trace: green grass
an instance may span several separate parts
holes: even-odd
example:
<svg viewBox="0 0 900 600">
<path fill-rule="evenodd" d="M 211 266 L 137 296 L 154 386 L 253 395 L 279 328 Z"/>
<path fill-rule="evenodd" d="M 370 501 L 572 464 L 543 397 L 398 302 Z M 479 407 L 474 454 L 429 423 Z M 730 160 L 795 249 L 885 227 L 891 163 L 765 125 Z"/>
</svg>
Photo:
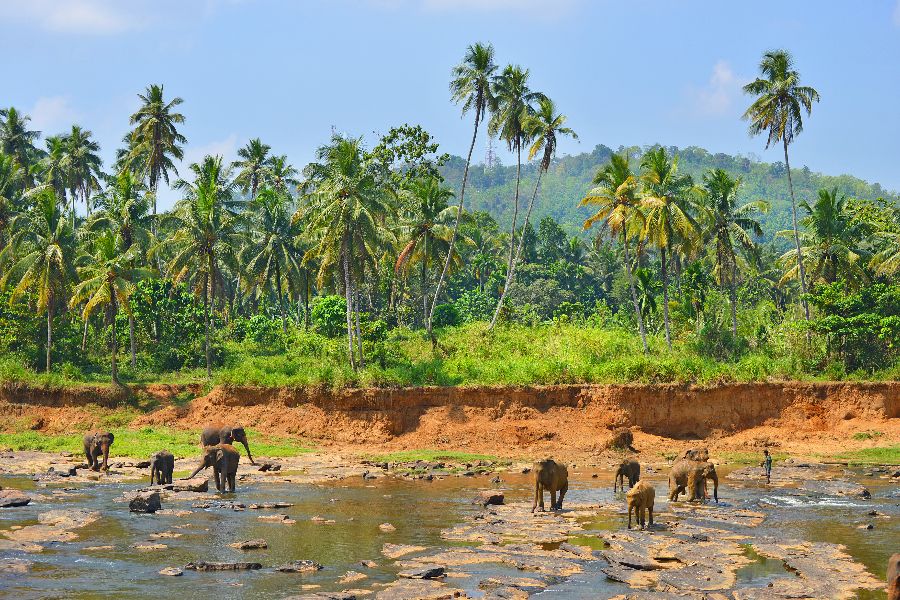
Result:
<svg viewBox="0 0 900 600">
<path fill-rule="evenodd" d="M 498 457 L 490 455 L 450 451 L 421 449 L 423 450 L 408 450 L 382 454 L 378 454 L 366 456 L 367 459 L 376 462 L 400 463 L 404 462 L 427 461 L 444 461 L 461 463 L 474 462 L 481 460 L 496 462 L 503 462 Z"/>
<path fill-rule="evenodd" d="M 859 441 L 863 441 L 867 440 L 876 439 L 884 435 L 884 433 L 879 431 L 865 431 L 863 432 L 857 432 L 852 435 L 852 439 Z"/>
<path fill-rule="evenodd" d="M 838 460 L 847 462 L 852 465 L 900 465 L 900 445 L 889 446 L 863 449 L 854 451 L 849 451 L 835 454 L 828 457 Z"/>
<path fill-rule="evenodd" d="M 158 450 L 167 449 L 178 457 L 187 457 L 197 455 L 199 451 L 199 431 L 177 430 L 162 427 L 158 428 L 148 427 L 137 430 L 114 427 L 109 427 L 116 437 L 110 455 L 117 457 L 146 458 Z M 82 451 L 82 434 L 63 434 L 49 435 L 29 430 L 15 433 L 0 433 L 0 447 L 8 447 L 18 451 L 26 450 L 50 452 L 71 452 L 79 455 Z M 251 450 L 256 457 L 281 457 L 294 456 L 312 451 L 309 445 L 300 440 L 273 436 L 264 436 L 253 430 L 248 430 Z"/>
</svg>

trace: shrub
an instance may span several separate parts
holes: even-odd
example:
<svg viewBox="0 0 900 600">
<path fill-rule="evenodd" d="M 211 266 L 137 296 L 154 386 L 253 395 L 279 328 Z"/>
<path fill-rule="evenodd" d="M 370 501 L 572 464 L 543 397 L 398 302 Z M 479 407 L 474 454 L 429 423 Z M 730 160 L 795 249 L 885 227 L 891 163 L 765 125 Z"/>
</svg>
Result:
<svg viewBox="0 0 900 600">
<path fill-rule="evenodd" d="M 323 335 L 330 337 L 336 337 L 346 332 L 346 312 L 347 306 L 345 297 L 334 295 L 317 298 L 314 302 L 311 311 L 311 320 L 314 328 Z"/>
<path fill-rule="evenodd" d="M 457 312 L 462 323 L 467 323 L 479 321 L 486 321 L 490 320 L 497 302 L 489 295 L 477 289 L 473 289 L 464 293 L 454 302 Z"/>
<path fill-rule="evenodd" d="M 458 308 L 453 304 L 440 304 L 435 307 L 432 323 L 433 327 L 446 327 L 459 325 L 461 321 L 461 317 Z"/>
</svg>

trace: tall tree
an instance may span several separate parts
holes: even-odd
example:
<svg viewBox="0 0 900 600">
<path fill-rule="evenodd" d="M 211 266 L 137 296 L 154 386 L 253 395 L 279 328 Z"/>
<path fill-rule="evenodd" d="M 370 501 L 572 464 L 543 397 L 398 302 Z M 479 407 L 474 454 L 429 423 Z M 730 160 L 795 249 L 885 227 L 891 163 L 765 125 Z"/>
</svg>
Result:
<svg viewBox="0 0 900 600">
<path fill-rule="evenodd" d="M 46 137 L 45 142 L 47 150 L 40 163 L 41 177 L 44 184 L 50 186 L 63 204 L 67 204 L 66 193 L 68 185 L 66 167 L 67 150 L 66 137 L 62 135 L 55 135 Z M 74 211 L 74 200 L 73 202 L 73 213 Z"/>
<path fill-rule="evenodd" d="M 537 107 L 530 113 L 526 111 L 522 124 L 524 134 L 532 143 L 529 149 L 528 160 L 534 159 L 537 154 L 542 153 L 541 161 L 538 165 L 536 181 L 523 224 L 523 230 L 527 229 L 535 200 L 539 192 L 543 174 L 547 172 L 557 149 L 558 137 L 567 135 L 577 140 L 577 136 L 572 129 L 565 126 L 566 116 L 559 114 L 553 101 L 545 96 L 537 96 Z M 516 266 L 520 258 L 525 240 L 524 233 L 520 238 L 518 246 L 508 269 L 505 283 L 490 325 L 491 329 L 495 324 L 508 291 L 514 282 Z"/>
<path fill-rule="evenodd" d="M 459 201 L 454 224 L 444 265 L 436 285 L 433 301 L 426 322 L 427 332 L 431 335 L 431 323 L 435 308 L 438 302 L 443 283 L 448 273 L 464 209 L 465 192 L 472 155 L 477 138 L 479 126 L 493 103 L 492 90 L 492 83 L 497 66 L 494 62 L 494 47 L 489 44 L 476 43 L 468 47 L 463 61 L 453 68 L 450 86 L 451 97 L 454 102 L 462 105 L 462 115 L 474 111 L 473 134 L 467 156 L 460 189 Z"/>
<path fill-rule="evenodd" d="M 671 349 L 668 278 L 668 259 L 673 248 L 678 244 L 684 250 L 689 250 L 695 239 L 699 237 L 699 229 L 695 220 L 691 213 L 694 209 L 692 195 L 693 182 L 690 176 L 678 172 L 678 157 L 669 157 L 665 149 L 661 147 L 646 152 L 641 161 L 642 170 L 641 181 L 643 188 L 642 206 L 646 216 L 644 235 L 660 251 L 660 269 L 663 297 L 663 312 L 666 343 Z"/>
<path fill-rule="evenodd" d="M 119 384 L 117 357 L 118 351 L 116 325 L 116 318 L 121 308 L 131 316 L 130 297 L 134 290 L 134 283 L 146 274 L 145 270 L 134 267 L 139 249 L 136 245 L 127 250 L 123 250 L 122 239 L 111 230 L 104 230 L 93 242 L 94 252 L 84 260 L 85 264 L 79 270 L 81 281 L 74 289 L 70 302 L 72 309 L 83 302 L 82 318 L 86 321 L 98 309 L 105 309 L 106 317 L 111 326 L 111 375 L 113 384 Z"/>
<path fill-rule="evenodd" d="M 598 206 L 596 213 L 584 222 L 584 230 L 590 229 L 595 223 L 602 222 L 609 230 L 612 237 L 619 237 L 623 246 L 625 267 L 644 352 L 648 351 L 645 325 L 636 290 L 629 250 L 629 237 L 638 237 L 644 225 L 644 217 L 640 210 L 639 183 L 631 169 L 628 158 L 619 154 L 613 154 L 609 163 L 599 170 L 593 181 L 595 185 L 582 200 L 580 206 Z"/>
<path fill-rule="evenodd" d="M 233 163 L 234 168 L 239 169 L 235 181 L 245 193 L 249 192 L 251 199 L 256 197 L 261 178 L 271 161 L 270 151 L 271 147 L 261 142 L 260 138 L 254 138 L 236 152 L 241 159 Z"/>
<path fill-rule="evenodd" d="M 765 53 L 759 67 L 762 76 L 744 86 L 744 91 L 757 97 L 742 117 L 750 122 L 749 130 L 751 135 L 765 134 L 767 138 L 766 147 L 782 142 L 792 206 L 792 223 L 802 295 L 801 299 L 806 319 L 810 319 L 809 305 L 806 299 L 807 283 L 798 227 L 797 204 L 793 188 L 788 152 L 788 146 L 803 129 L 803 113 L 810 115 L 813 103 L 819 101 L 819 94 L 814 88 L 800 85 L 800 73 L 794 69 L 793 60 L 790 54 L 783 50 L 773 50 Z"/>
<path fill-rule="evenodd" d="M 14 220 L 21 209 L 21 190 L 25 172 L 15 159 L 10 155 L 0 152 L 0 270 L 6 257 L 3 251 L 7 243 L 9 231 Z"/>
<path fill-rule="evenodd" d="M 27 129 L 30 117 L 21 113 L 14 106 L 4 109 L 0 109 L 0 152 L 13 156 L 22 168 L 24 173 L 24 181 L 27 187 L 31 187 L 34 182 L 31 170 L 35 163 L 38 154 L 34 145 L 40 135 L 39 131 Z"/>
<path fill-rule="evenodd" d="M 144 94 L 137 94 L 141 101 L 141 106 L 130 118 L 130 122 L 133 126 L 129 161 L 137 172 L 148 179 L 148 188 L 153 197 L 153 216 L 157 214 L 157 191 L 160 178 L 169 184 L 169 172 L 178 173 L 172 159 L 183 159 L 182 145 L 186 143 L 186 139 L 178 130 L 177 125 L 184 123 L 184 116 L 174 110 L 184 102 L 179 96 L 166 103 L 163 96 L 163 86 L 158 84 L 149 85 Z"/>
<path fill-rule="evenodd" d="M 11 277 L 15 282 L 9 301 L 14 302 L 30 291 L 36 300 L 37 311 L 46 313 L 47 330 L 46 347 L 46 370 L 50 372 L 53 337 L 53 317 L 57 308 L 65 303 L 67 292 L 71 284 L 77 280 L 74 262 L 76 247 L 75 234 L 61 209 L 56 197 L 50 189 L 46 189 L 37 195 L 35 209 L 23 215 L 23 220 L 8 243 L 15 246 L 18 258 L 0 283 L 4 286 Z"/>
<path fill-rule="evenodd" d="M 83 129 L 77 125 L 73 125 L 70 133 L 65 136 L 65 148 L 62 162 L 68 187 L 71 195 L 73 229 L 75 225 L 75 199 L 80 196 L 89 217 L 91 213 L 91 205 L 90 201 L 91 193 L 100 189 L 99 179 L 102 162 L 98 154 L 100 150 L 99 144 L 91 138 L 93 132 Z"/>
<path fill-rule="evenodd" d="M 299 172 L 288 161 L 286 155 L 276 155 L 271 158 L 268 164 L 262 171 L 263 181 L 270 187 L 276 191 L 282 193 L 291 193 L 300 183 L 297 177 Z"/>
<path fill-rule="evenodd" d="M 739 206 L 737 202 L 741 179 L 730 176 L 724 169 L 715 169 L 703 175 L 703 193 L 704 215 L 709 219 L 708 234 L 714 246 L 714 276 L 721 287 L 728 286 L 730 297 L 732 328 L 733 335 L 737 336 L 737 299 L 736 295 L 738 263 L 737 247 L 751 253 L 755 248 L 753 236 L 762 236 L 761 224 L 754 218 L 754 213 L 766 213 L 770 205 L 764 201 L 752 201 Z"/>
</svg>

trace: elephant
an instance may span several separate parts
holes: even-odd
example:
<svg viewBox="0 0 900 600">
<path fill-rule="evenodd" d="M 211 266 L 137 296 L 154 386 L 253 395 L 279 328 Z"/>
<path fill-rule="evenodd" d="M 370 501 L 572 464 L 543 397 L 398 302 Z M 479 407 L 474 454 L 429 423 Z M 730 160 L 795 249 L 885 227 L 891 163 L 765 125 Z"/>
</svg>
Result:
<svg viewBox="0 0 900 600">
<path fill-rule="evenodd" d="M 712 479 L 714 486 L 714 500 L 718 504 L 718 478 L 713 463 L 682 459 L 672 465 L 669 476 L 669 501 L 677 501 L 680 494 L 684 492 L 688 493 L 688 501 L 702 500 L 706 498 L 706 479 Z"/>
<path fill-rule="evenodd" d="M 158 485 L 171 484 L 174 468 L 174 455 L 167 450 L 162 450 L 151 455 L 150 460 L 151 471 L 150 478 L 151 484 L 155 483 Z"/>
<path fill-rule="evenodd" d="M 627 459 L 622 461 L 617 470 L 614 482 L 614 492 L 616 491 L 617 485 L 623 492 L 625 478 L 627 477 L 629 485 L 629 488 L 632 488 L 640 478 L 640 463 L 631 459 Z"/>
<path fill-rule="evenodd" d="M 709 460 L 709 451 L 707 447 L 699 447 L 697 448 L 691 448 L 685 451 L 682 458 L 687 460 L 705 462 Z"/>
<path fill-rule="evenodd" d="M 533 467 L 535 490 L 535 494 L 532 512 L 533 514 L 539 505 L 542 512 L 545 510 L 544 497 L 544 489 L 550 490 L 551 498 L 551 510 L 561 510 L 564 497 L 568 489 L 568 473 L 566 465 L 556 462 L 550 458 L 539 462 L 534 463 Z M 557 500 L 557 492 L 559 492 L 559 497 Z"/>
<path fill-rule="evenodd" d="M 187 479 L 193 478 L 202 470 L 212 466 L 214 471 L 214 478 L 217 490 L 221 492 L 227 491 L 234 494 L 235 488 L 236 474 L 240 457 L 240 453 L 230 444 L 221 443 L 216 445 L 205 446 L 201 463 Z"/>
<path fill-rule="evenodd" d="M 631 528 L 632 511 L 634 511 L 637 524 L 639 524 L 643 530 L 647 524 L 645 517 L 645 511 L 649 511 L 649 525 L 653 526 L 653 512 L 655 497 L 655 488 L 644 480 L 639 480 L 626 494 L 626 500 L 628 508 L 628 529 Z"/>
<path fill-rule="evenodd" d="M 225 444 L 232 444 L 239 441 L 245 448 L 247 452 L 249 461 L 252 465 L 256 464 L 252 456 L 247 439 L 246 433 L 243 427 L 239 425 L 228 425 L 218 422 L 206 426 L 201 433 L 201 447 L 213 446 L 220 443 Z"/>
<path fill-rule="evenodd" d="M 888 559 L 887 574 L 887 600 L 900 600 L 900 553 L 895 553 Z"/>
<path fill-rule="evenodd" d="M 114 441 L 114 435 L 110 432 L 99 430 L 89 432 L 83 436 L 83 441 L 84 453 L 86 455 L 89 469 L 95 471 L 99 470 L 108 471 L 108 460 L 110 448 Z M 102 466 L 99 458 L 102 454 Z"/>
</svg>

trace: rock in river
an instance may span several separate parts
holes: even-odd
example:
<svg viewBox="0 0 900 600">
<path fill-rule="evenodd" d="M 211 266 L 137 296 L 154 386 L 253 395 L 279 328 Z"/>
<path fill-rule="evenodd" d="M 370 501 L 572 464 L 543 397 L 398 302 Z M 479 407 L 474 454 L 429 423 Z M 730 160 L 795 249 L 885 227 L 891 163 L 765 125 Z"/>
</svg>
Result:
<svg viewBox="0 0 900 600">
<path fill-rule="evenodd" d="M 169 576 L 183 576 L 183 570 L 179 568 L 175 567 L 168 567 L 160 570 L 159 573 L 160 575 Z"/>
<path fill-rule="evenodd" d="M 437 579 L 445 576 L 445 568 L 440 566 L 427 566 L 417 569 L 399 572 L 398 576 L 405 579 Z"/>
<path fill-rule="evenodd" d="M 481 504 L 482 506 L 495 505 L 504 505 L 504 493 L 497 490 L 482 490 L 472 503 L 475 504 Z"/>
<path fill-rule="evenodd" d="M 241 570 L 257 570 L 263 567 L 260 563 L 252 562 L 206 562 L 201 561 L 188 563 L 184 569 L 200 571 L 218 571 Z"/>
<path fill-rule="evenodd" d="M 18 507 L 26 505 L 30 503 L 31 499 L 28 495 L 21 491 L 16 489 L 7 489 L 3 490 L 0 490 L 0 508 Z"/>
<path fill-rule="evenodd" d="M 268 547 L 267 541 L 264 539 L 253 539 L 249 540 L 241 541 L 229 544 L 230 547 L 242 550 L 267 549 Z"/>
<path fill-rule="evenodd" d="M 139 492 L 129 500 L 129 511 L 136 513 L 154 513 L 161 508 L 160 495 L 158 491 L 150 491 L 148 492 Z"/>
<path fill-rule="evenodd" d="M 173 491 L 203 492 L 207 492 L 209 483 L 207 478 L 203 477 L 196 477 L 191 479 L 175 480 L 172 487 Z"/>
<path fill-rule="evenodd" d="M 320 570 L 323 568 L 321 564 L 311 560 L 297 560 L 278 567 L 274 570 L 281 572 L 293 573 L 302 572 L 312 572 Z"/>
</svg>

